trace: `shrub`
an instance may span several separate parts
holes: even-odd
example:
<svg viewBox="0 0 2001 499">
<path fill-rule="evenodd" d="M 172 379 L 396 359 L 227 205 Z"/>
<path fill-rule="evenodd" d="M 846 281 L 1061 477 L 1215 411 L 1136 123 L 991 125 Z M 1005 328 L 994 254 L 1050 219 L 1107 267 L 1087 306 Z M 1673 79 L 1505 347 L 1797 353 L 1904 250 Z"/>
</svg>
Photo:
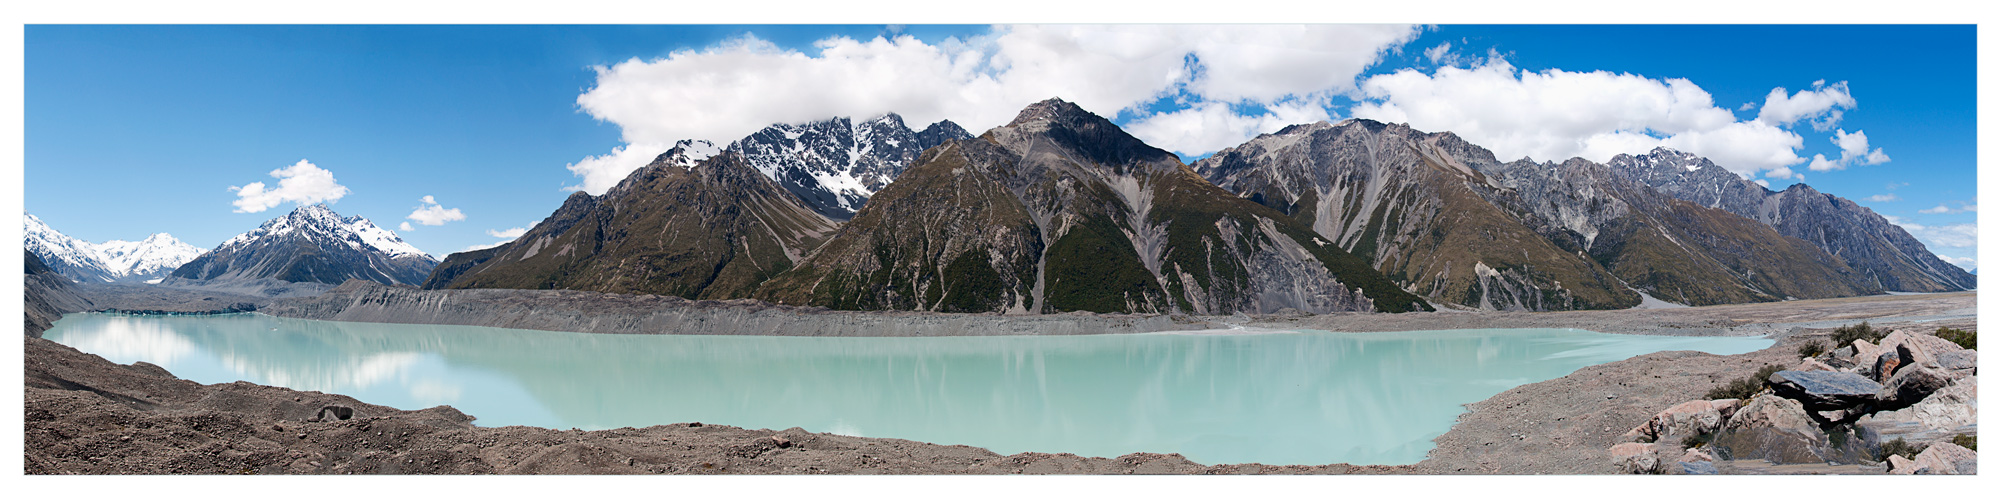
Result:
<svg viewBox="0 0 2001 499">
<path fill-rule="evenodd" d="M 1878 329 L 1870 327 L 1867 321 L 1854 325 L 1841 327 L 1834 330 L 1834 342 L 1839 345 L 1848 345 L 1859 339 L 1871 342 L 1878 342 L 1890 332 L 1886 329 Z"/>
<path fill-rule="evenodd" d="M 1704 397 L 1710 400 L 1731 399 L 1749 399 L 1764 389 L 1768 378 L 1773 374 L 1784 369 L 1781 365 L 1766 365 L 1758 370 L 1753 376 L 1734 381 L 1711 390 Z"/>
<path fill-rule="evenodd" d="M 1944 327 L 1940 327 L 1933 334 L 1938 337 L 1952 342 L 1965 349 L 1975 349 L 1977 341 L 1977 332 L 1973 332 L 1957 329 Z"/>
<path fill-rule="evenodd" d="M 1817 356 L 1826 351 L 1826 346 L 1823 342 L 1817 341 L 1809 341 L 1800 345 L 1797 352 L 1801 357 L 1809 358 Z"/>
<path fill-rule="evenodd" d="M 1878 448 L 1877 457 L 1879 461 L 1883 460 L 1887 460 L 1889 456 L 1896 455 L 1901 456 L 1907 459 L 1915 459 L 1916 455 L 1923 451 L 1923 447 L 1910 444 L 1900 437 L 1896 439 L 1884 443 Z"/>
<path fill-rule="evenodd" d="M 1961 434 L 1954 436 L 1951 442 L 1956 445 L 1972 450 L 1977 451 L 1976 444 L 1976 436 L 1974 435 Z"/>
</svg>

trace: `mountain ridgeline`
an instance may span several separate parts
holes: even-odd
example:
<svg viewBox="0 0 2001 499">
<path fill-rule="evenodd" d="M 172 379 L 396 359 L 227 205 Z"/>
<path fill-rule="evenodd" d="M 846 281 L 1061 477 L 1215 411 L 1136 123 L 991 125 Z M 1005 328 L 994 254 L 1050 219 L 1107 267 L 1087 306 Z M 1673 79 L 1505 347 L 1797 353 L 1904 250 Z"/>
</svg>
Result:
<svg viewBox="0 0 2001 499">
<path fill-rule="evenodd" d="M 173 270 L 172 278 L 222 281 L 268 279 L 293 282 L 313 282 L 337 285 L 353 278 L 388 284 L 414 285 L 423 282 L 437 264 L 437 260 L 405 242 L 398 236 L 359 216 L 342 217 L 323 204 L 300 206 L 288 215 L 267 221 L 254 230 L 236 236 Z"/>
<path fill-rule="evenodd" d="M 1970 275 L 1938 259 L 1895 225 L 1853 203 L 1800 186 L 1775 194 L 1695 157 L 1667 150 L 1599 162 L 1497 162 L 1492 153 L 1452 135 L 1363 120 L 1290 126 L 1188 165 L 1071 103 L 1054 99 L 1027 106 L 1013 121 L 974 138 L 947 121 L 913 132 L 894 115 L 858 122 L 842 118 L 804 125 L 776 125 L 726 146 L 686 140 L 602 195 L 574 194 L 555 213 L 514 242 L 448 257 L 424 283 L 425 288 L 569 289 L 719 299 L 754 298 L 776 303 L 846 309 L 1028 314 L 1073 312 L 1226 314 L 1245 313 L 1433 310 L 1433 305 L 1490 310 L 1628 309 L 1652 298 L 1688 306 L 1971 288 Z"/>
</svg>

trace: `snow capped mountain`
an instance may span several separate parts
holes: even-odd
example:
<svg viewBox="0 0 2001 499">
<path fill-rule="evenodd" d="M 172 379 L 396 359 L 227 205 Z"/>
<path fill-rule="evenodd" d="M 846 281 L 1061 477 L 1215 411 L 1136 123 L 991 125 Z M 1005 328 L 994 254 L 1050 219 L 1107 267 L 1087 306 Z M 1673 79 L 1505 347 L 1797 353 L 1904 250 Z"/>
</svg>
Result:
<svg viewBox="0 0 2001 499">
<path fill-rule="evenodd" d="M 973 137 L 951 121 L 940 121 L 919 132 L 906 126 L 900 116 L 892 113 L 874 119 L 855 121 L 842 117 L 805 124 L 775 124 L 726 146 L 744 156 L 751 166 L 795 195 L 809 207 L 831 219 L 844 221 L 852 217 L 867 199 L 894 179 L 926 149 L 949 140 L 968 139 Z M 685 154 L 695 161 L 713 155 L 715 151 L 696 149 L 695 145 L 706 145 L 707 141 L 681 141 L 668 155 L 687 146 Z"/>
<path fill-rule="evenodd" d="M 35 216 L 28 214 L 24 216 L 24 238 L 27 249 L 42 258 L 50 268 L 76 281 L 127 282 L 156 282 L 181 265 L 203 253 L 201 249 L 180 241 L 165 233 L 156 233 L 140 241 L 111 240 L 99 245 L 73 238 L 51 228 Z"/>
<path fill-rule="evenodd" d="M 183 265 L 173 273 L 173 277 L 191 279 L 243 279 L 272 278 L 293 282 L 315 282 L 338 284 L 350 279 L 363 279 L 389 284 L 416 284 L 422 282 L 437 262 L 434 258 L 404 241 L 394 233 L 358 216 L 342 217 L 323 205 L 302 206 L 289 214 L 266 222 L 256 229 L 231 238 L 209 252 Z"/>
</svg>

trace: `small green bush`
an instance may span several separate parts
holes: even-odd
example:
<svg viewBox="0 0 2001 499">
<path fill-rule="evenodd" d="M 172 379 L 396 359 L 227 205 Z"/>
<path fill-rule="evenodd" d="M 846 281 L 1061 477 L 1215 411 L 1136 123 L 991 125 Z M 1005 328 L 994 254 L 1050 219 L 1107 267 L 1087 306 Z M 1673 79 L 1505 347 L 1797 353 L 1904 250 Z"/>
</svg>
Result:
<svg viewBox="0 0 2001 499">
<path fill-rule="evenodd" d="M 1972 450 L 1977 451 L 1976 444 L 1976 436 L 1974 435 L 1961 434 L 1954 436 L 1951 442 L 1956 445 Z"/>
<path fill-rule="evenodd" d="M 1973 332 L 1957 329 L 1944 327 L 1940 327 L 1934 333 L 1935 336 L 1952 342 L 1965 349 L 1975 349 L 1977 341 L 1977 332 Z"/>
<path fill-rule="evenodd" d="M 1889 330 L 1872 328 L 1867 321 L 1854 325 L 1841 327 L 1834 330 L 1834 342 L 1839 345 L 1848 345 L 1859 339 L 1871 342 L 1877 342 L 1889 334 Z"/>
<path fill-rule="evenodd" d="M 1769 377 L 1774 373 L 1785 369 L 1780 365 L 1766 365 L 1758 370 L 1753 376 L 1734 381 L 1711 390 L 1704 396 L 1709 400 L 1732 399 L 1748 399 L 1763 390 Z"/>
<path fill-rule="evenodd" d="M 1898 438 L 1884 443 L 1878 448 L 1877 457 L 1878 461 L 1887 460 L 1889 456 L 1896 455 L 1901 456 L 1907 459 L 1915 459 L 1916 455 L 1923 451 L 1923 447 L 1910 444 L 1901 438 Z"/>
<path fill-rule="evenodd" d="M 1826 346 L 1823 342 L 1817 341 L 1809 341 L 1800 345 L 1797 351 L 1800 357 L 1809 358 L 1817 356 L 1826 351 Z"/>
</svg>

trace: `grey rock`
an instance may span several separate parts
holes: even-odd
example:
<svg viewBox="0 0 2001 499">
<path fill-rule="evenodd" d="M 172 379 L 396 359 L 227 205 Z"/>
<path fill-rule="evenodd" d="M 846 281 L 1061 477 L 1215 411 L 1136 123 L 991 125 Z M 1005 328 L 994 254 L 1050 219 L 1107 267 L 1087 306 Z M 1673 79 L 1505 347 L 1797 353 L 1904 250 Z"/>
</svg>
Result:
<svg viewBox="0 0 2001 499">
<path fill-rule="evenodd" d="M 1937 363 L 1940 368 L 1955 372 L 1966 371 L 1966 375 L 1978 374 L 1972 371 L 1977 369 L 1977 351 L 1969 350 L 1961 350 L 1940 354 L 1937 358 Z"/>
<path fill-rule="evenodd" d="M 1950 441 L 1953 436 L 1964 434 L 1977 434 L 1977 377 L 1971 376 L 1955 381 L 1916 404 L 1906 408 L 1890 411 L 1882 411 L 1864 416 L 1855 423 L 1855 434 L 1871 446 L 1879 446 L 1886 442 L 1897 439 L 1919 445 Z"/>
<path fill-rule="evenodd" d="M 1883 386 L 1860 375 L 1830 371 L 1788 371 L 1776 372 L 1767 379 L 1778 395 L 1799 401 L 1808 409 L 1819 411 L 1829 411 L 1847 409 L 1872 402 Z"/>
<path fill-rule="evenodd" d="M 1869 376 L 1879 382 L 1886 382 L 1899 369 L 1903 366 L 1902 358 L 1893 348 L 1888 351 L 1881 352 L 1873 363 L 1873 367 L 1869 371 Z"/>
<path fill-rule="evenodd" d="M 1761 459 L 1777 464 L 1822 463 L 1834 460 L 1838 453 L 1829 447 L 1829 441 L 1798 401 L 1767 393 L 1756 396 L 1736 412 L 1712 441 L 1712 446 L 1717 449 L 1719 458 L 1740 460 Z"/>
<path fill-rule="evenodd" d="M 1977 464 L 1977 454 L 1973 451 L 1951 443 L 1946 442 L 1934 444 L 1919 453 L 1915 460 L 1915 474 L 1950 475 L 1969 475 L 1976 474 Z"/>
<path fill-rule="evenodd" d="M 1659 446 L 1654 444 L 1634 443 L 1620 443 L 1607 450 L 1612 459 L 1614 468 L 1620 474 L 1664 474 L 1667 469 L 1661 456 Z"/>
<path fill-rule="evenodd" d="M 1900 370 L 1883 385 L 1875 396 L 1878 407 L 1893 410 L 1911 406 L 1918 403 L 1948 385 L 1951 381 L 1943 371 L 1928 365 L 1916 365 Z"/>
<path fill-rule="evenodd" d="M 1719 473 L 1713 463 L 1704 461 L 1698 461 L 1696 462 L 1679 462 L 1681 474 L 1690 475 L 1715 475 Z"/>
</svg>

